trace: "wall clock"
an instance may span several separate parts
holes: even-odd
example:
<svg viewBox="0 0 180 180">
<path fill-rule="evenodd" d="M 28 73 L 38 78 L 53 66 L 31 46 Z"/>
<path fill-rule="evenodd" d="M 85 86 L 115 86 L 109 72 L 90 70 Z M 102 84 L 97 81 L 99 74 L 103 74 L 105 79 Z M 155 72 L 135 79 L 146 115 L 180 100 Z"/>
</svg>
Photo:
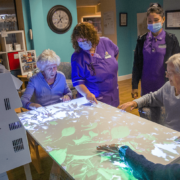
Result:
<svg viewBox="0 0 180 180">
<path fill-rule="evenodd" d="M 49 10 L 47 17 L 47 21 L 50 28 L 53 32 L 60 34 L 62 34 L 68 31 L 70 28 L 72 24 L 72 16 L 69 10 L 65 7 L 60 5 L 57 5 L 53 7 Z"/>
</svg>

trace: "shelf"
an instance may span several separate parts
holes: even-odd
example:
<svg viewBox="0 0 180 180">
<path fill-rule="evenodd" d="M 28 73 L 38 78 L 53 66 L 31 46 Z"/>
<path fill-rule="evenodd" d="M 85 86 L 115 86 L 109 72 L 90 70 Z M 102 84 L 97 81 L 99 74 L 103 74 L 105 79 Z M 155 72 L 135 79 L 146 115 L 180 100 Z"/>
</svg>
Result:
<svg viewBox="0 0 180 180">
<path fill-rule="evenodd" d="M 18 31 L 6 31 L 8 35 L 9 34 L 14 34 L 23 33 L 25 31 L 21 30 L 16 30 Z M 0 34 L 1 36 L 1 31 Z"/>
<path fill-rule="evenodd" d="M 25 51 L 22 49 L 20 50 L 7 51 L 7 53 L 18 52 Z"/>
<path fill-rule="evenodd" d="M 15 62 L 11 61 L 13 60 L 9 61 L 9 57 L 10 59 L 11 57 L 12 56 L 12 58 L 17 58 L 18 56 L 19 58 L 18 53 L 18 52 L 22 52 L 26 51 L 25 41 L 24 36 L 24 31 L 22 30 L 19 30 L 15 31 L 6 31 L 8 35 L 12 34 L 16 34 L 15 35 L 15 36 L 13 35 L 12 37 L 10 36 L 8 37 L 10 39 L 7 39 L 7 37 L 4 37 L 2 37 L 2 33 L 0 31 L 0 43 L 2 48 L 1 50 L 3 51 L 0 51 L 0 55 L 3 56 L 3 64 L 7 70 L 10 70 L 10 65 L 11 65 Z M 8 41 L 8 44 L 14 44 L 11 42 L 15 42 L 19 44 L 20 44 L 22 49 L 20 50 L 16 50 L 8 51 L 6 50 L 10 50 L 6 47 L 7 43 Z M 14 57 L 11 55 L 13 54 L 13 53 L 18 55 Z M 10 63 L 12 64 L 9 64 Z"/>
<path fill-rule="evenodd" d="M 0 54 L 5 54 L 7 52 L 0 51 Z"/>
</svg>

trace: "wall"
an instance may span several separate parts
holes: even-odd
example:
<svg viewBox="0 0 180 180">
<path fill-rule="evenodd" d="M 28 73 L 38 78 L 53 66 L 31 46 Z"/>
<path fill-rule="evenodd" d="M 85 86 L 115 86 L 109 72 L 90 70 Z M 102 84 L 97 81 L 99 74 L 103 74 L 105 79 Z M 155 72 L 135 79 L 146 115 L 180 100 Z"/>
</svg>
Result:
<svg viewBox="0 0 180 180">
<path fill-rule="evenodd" d="M 77 7 L 77 11 L 78 23 L 82 22 L 82 17 L 85 16 L 101 16 L 101 12 L 97 12 L 97 6 L 80 6 L 82 7 Z"/>
<path fill-rule="evenodd" d="M 98 4 L 99 2 L 99 0 L 76 0 L 77 6 L 77 7 L 84 6 L 94 6 Z"/>
<path fill-rule="evenodd" d="M 102 27 L 102 36 L 105 36 L 112 40 L 116 45 L 117 43 L 117 34 L 116 19 L 116 0 L 103 0 L 99 1 L 101 2 L 101 19 L 102 23 L 101 21 Z M 104 28 L 103 23 L 104 17 L 104 13 L 106 13 L 107 12 L 113 12 L 114 14 L 114 34 L 104 34 Z"/>
<path fill-rule="evenodd" d="M 163 7 L 164 11 L 169 10 L 179 10 L 180 8 L 180 0 L 164 0 L 163 5 Z M 178 39 L 179 43 L 180 41 L 180 29 L 176 30 L 166 30 L 167 32 L 175 34 Z M 165 26 L 164 27 L 165 29 Z"/>
<path fill-rule="evenodd" d="M 137 13 L 139 13 L 146 12 L 152 0 L 135 0 L 137 1 L 131 0 L 116 0 L 116 4 L 117 30 L 117 43 L 120 51 L 119 54 L 119 60 L 118 58 L 119 66 L 119 70 L 118 72 L 119 76 L 127 75 L 132 73 L 132 67 L 134 59 L 134 50 L 136 45 L 137 37 Z M 128 14 L 128 26 L 126 27 L 120 27 L 119 24 L 119 13 L 121 12 L 127 12 Z M 161 4 L 162 6 L 163 4 L 163 0 L 156 0 L 156 2 Z"/>
<path fill-rule="evenodd" d="M 24 23 L 24 28 L 26 40 L 26 44 L 27 50 L 29 50 L 34 49 L 33 42 L 34 41 L 30 40 L 29 33 L 29 29 L 32 29 L 31 19 L 30 12 L 29 0 L 22 0 L 23 17 Z"/>
<path fill-rule="evenodd" d="M 77 14 L 76 1 L 74 0 L 70 0 L 66 1 L 62 0 L 30 0 L 22 0 L 24 18 L 25 30 L 26 37 L 27 43 L 27 49 L 31 49 L 33 48 L 33 46 L 36 51 L 37 56 L 45 49 L 51 49 L 55 51 L 60 57 L 62 62 L 70 62 L 72 53 L 74 52 L 71 42 L 71 36 L 73 29 L 77 23 Z M 73 21 L 72 25 L 69 31 L 64 34 L 57 34 L 52 31 L 49 27 L 47 23 L 47 15 L 49 10 L 56 5 L 62 5 L 68 8 L 70 11 L 72 15 Z M 33 45 L 30 46 L 30 42 L 29 38 L 28 31 L 31 26 L 33 33 L 33 42 L 32 40 Z"/>
</svg>

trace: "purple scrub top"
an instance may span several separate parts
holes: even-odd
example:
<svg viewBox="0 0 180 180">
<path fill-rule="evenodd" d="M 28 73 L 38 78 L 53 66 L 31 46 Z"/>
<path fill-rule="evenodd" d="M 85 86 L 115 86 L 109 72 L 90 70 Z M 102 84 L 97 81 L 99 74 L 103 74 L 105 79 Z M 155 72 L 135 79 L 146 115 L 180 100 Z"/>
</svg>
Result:
<svg viewBox="0 0 180 180">
<path fill-rule="evenodd" d="M 72 70 L 72 80 L 73 86 L 78 86 L 76 85 L 84 84 L 92 94 L 94 94 L 97 99 L 98 100 L 105 103 L 113 106 L 116 107 L 119 105 L 119 93 L 117 77 L 118 67 L 118 63 L 115 57 L 118 55 L 119 51 L 118 47 L 109 39 L 105 37 L 101 37 L 98 44 L 96 48 L 95 54 L 93 56 L 87 51 L 80 49 L 80 52 L 77 52 L 73 53 L 71 60 Z"/>
<path fill-rule="evenodd" d="M 164 61 L 164 57 L 166 53 L 166 44 L 165 40 L 166 34 L 164 30 L 162 30 L 162 32 L 157 36 L 155 38 L 152 34 L 152 32 L 149 32 L 146 37 L 146 41 L 144 42 L 143 55 L 143 60 L 144 58 L 143 64 L 143 68 L 141 82 L 141 95 L 144 95 L 148 93 L 156 91 L 162 87 L 165 83 L 165 72 Z"/>
</svg>

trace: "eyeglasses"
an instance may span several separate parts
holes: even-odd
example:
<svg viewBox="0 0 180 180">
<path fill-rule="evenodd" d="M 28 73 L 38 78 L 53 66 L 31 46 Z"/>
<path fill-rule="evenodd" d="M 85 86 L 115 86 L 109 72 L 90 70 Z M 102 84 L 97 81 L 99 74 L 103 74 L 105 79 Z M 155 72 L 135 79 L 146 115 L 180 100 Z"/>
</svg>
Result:
<svg viewBox="0 0 180 180">
<path fill-rule="evenodd" d="M 176 73 L 165 71 L 166 76 L 170 76 L 169 77 L 174 75 Z"/>
</svg>

